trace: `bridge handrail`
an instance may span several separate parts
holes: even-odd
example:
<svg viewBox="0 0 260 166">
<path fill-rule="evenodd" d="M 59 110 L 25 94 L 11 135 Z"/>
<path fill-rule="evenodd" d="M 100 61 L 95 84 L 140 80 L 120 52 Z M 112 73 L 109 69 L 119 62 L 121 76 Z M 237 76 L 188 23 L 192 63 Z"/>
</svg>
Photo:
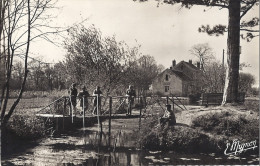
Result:
<svg viewBox="0 0 260 166">
<path fill-rule="evenodd" d="M 38 111 L 35 113 L 37 114 L 48 107 L 55 103 L 59 101 L 63 98 L 65 97 L 63 96 L 55 100 L 49 104 Z"/>
</svg>

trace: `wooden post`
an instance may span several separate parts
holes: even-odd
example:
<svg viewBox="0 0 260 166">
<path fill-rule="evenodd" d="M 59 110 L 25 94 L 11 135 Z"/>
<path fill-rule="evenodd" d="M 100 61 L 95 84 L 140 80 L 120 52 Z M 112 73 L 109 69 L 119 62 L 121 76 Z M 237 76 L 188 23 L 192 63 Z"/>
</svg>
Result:
<svg viewBox="0 0 260 166">
<path fill-rule="evenodd" d="M 58 127 L 59 123 L 58 121 L 59 117 L 56 117 L 56 131 L 58 131 Z"/>
<path fill-rule="evenodd" d="M 83 106 L 82 104 L 83 108 L 82 106 L 83 111 L 82 109 L 83 113 L 83 131 L 85 127 L 85 95 L 83 95 L 83 104 L 82 102 Z"/>
<path fill-rule="evenodd" d="M 174 98 L 172 96 L 172 104 L 173 102 L 172 107 L 174 113 Z"/>
<path fill-rule="evenodd" d="M 130 96 L 130 102 L 129 100 L 130 104 L 128 105 L 130 105 L 129 112 L 130 116 L 132 113 L 132 98 Z"/>
<path fill-rule="evenodd" d="M 208 105 L 209 95 L 207 93 L 206 97 L 207 101 L 206 107 L 208 107 Z"/>
<path fill-rule="evenodd" d="M 97 112 L 97 116 L 98 124 L 98 128 L 100 128 L 100 124 L 99 113 L 99 95 L 98 93 L 96 97 L 97 99 L 97 106 L 96 104 Z"/>
<path fill-rule="evenodd" d="M 110 97 L 109 102 L 109 129 L 108 134 L 109 138 L 108 136 L 109 149 L 110 149 L 111 143 L 111 120 L 112 106 L 112 97 Z"/>
<path fill-rule="evenodd" d="M 66 97 L 64 97 L 64 102 L 63 115 L 63 132 L 64 130 L 64 121 L 66 108 L 66 100 L 67 102 Z"/>
<path fill-rule="evenodd" d="M 139 131 L 141 128 L 141 118 L 142 108 L 140 107 L 139 120 Z"/>
<path fill-rule="evenodd" d="M 73 109 L 74 111 L 73 106 L 71 98 L 71 95 L 69 96 L 70 100 L 70 109 L 71 107 L 70 111 L 71 109 L 72 122 L 73 124 Z"/>
<path fill-rule="evenodd" d="M 146 109 L 147 105 L 146 100 L 146 96 L 144 96 L 144 113 L 146 113 Z"/>
<path fill-rule="evenodd" d="M 101 108 L 100 110 L 99 104 L 100 104 L 101 107 L 101 103 L 99 103 L 99 98 L 100 96 L 98 93 L 97 98 L 97 112 L 98 126 L 101 134 L 102 132 L 102 123 L 100 118 L 100 114 Z M 102 135 L 101 136 L 102 138 Z"/>
</svg>

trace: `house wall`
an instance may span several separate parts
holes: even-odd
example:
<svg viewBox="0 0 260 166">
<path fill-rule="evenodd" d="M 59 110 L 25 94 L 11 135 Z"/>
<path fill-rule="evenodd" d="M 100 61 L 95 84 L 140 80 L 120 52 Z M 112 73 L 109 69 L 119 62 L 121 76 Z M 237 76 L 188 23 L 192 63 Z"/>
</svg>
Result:
<svg viewBox="0 0 260 166">
<path fill-rule="evenodd" d="M 172 94 L 178 96 L 183 96 L 183 91 L 182 80 L 173 73 L 169 70 L 171 69 L 167 69 L 162 73 L 153 81 L 152 85 L 152 89 L 153 93 L 158 93 L 158 92 L 164 95 L 168 95 Z M 169 91 L 167 92 L 165 92 L 165 86 L 169 86 Z M 167 82 L 166 80 L 166 73 L 169 77 Z"/>
</svg>

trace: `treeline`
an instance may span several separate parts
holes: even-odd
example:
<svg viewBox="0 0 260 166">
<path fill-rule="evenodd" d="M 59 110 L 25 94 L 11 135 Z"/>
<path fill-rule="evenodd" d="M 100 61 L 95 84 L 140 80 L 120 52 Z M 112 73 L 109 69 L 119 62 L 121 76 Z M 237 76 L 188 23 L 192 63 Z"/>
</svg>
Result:
<svg viewBox="0 0 260 166">
<path fill-rule="evenodd" d="M 223 93 L 224 85 L 225 85 L 226 67 L 215 59 L 212 59 L 211 61 L 206 64 L 205 65 L 203 75 L 201 82 L 202 83 L 204 92 L 213 93 Z M 243 92 L 247 94 L 248 95 L 257 95 L 259 90 L 258 89 L 253 87 L 255 83 L 255 78 L 252 74 L 248 73 L 244 73 L 243 70 L 244 65 L 243 62 L 240 66 L 239 80 L 238 85 L 239 92 Z"/>
<path fill-rule="evenodd" d="M 64 60 L 53 65 L 49 64 L 44 64 L 37 60 L 31 61 L 29 65 L 29 73 L 26 85 L 26 90 L 40 90 L 44 91 L 57 89 L 60 90 L 68 88 L 73 82 L 78 84 L 78 88 L 82 85 L 86 86 L 89 91 L 93 90 L 97 85 L 101 86 L 104 94 L 123 95 L 126 89 L 129 85 L 133 85 L 139 94 L 146 93 L 152 81 L 164 68 L 162 65 L 157 65 L 153 57 L 148 55 L 143 55 L 140 51 L 140 45 L 131 48 L 124 42 L 120 42 L 116 41 L 115 36 L 109 37 L 103 37 L 100 31 L 93 26 L 87 28 L 80 25 L 72 28 L 68 31 L 68 36 L 64 42 L 64 47 L 66 48 L 67 52 Z M 11 89 L 18 89 L 21 84 L 23 73 L 22 64 L 18 62 L 14 66 L 17 70 L 13 72 Z"/>
<path fill-rule="evenodd" d="M 200 64 L 200 67 L 202 71 L 202 76 L 196 83 L 200 85 L 201 88 L 202 86 L 201 93 L 207 92 L 205 93 L 223 93 L 224 89 L 226 73 L 226 65 L 222 60 L 222 63 L 216 59 L 215 53 L 214 53 L 212 48 L 210 47 L 208 43 L 205 43 L 201 44 L 197 44 L 193 46 L 190 50 L 191 54 L 197 57 L 197 62 L 201 63 Z M 243 68 L 250 67 L 250 65 L 245 63 L 240 63 L 239 70 L 239 75 L 238 86 L 239 92 L 244 92 L 248 95 L 257 95 L 259 90 L 257 88 L 253 88 L 253 86 L 255 82 L 255 78 L 252 74 L 243 72 Z"/>
</svg>

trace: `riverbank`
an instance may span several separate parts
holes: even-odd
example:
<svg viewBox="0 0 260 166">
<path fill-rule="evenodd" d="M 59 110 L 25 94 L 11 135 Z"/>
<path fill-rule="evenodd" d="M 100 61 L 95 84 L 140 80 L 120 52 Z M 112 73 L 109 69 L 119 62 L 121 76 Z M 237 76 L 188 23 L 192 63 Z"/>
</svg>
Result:
<svg viewBox="0 0 260 166">
<path fill-rule="evenodd" d="M 57 135 L 53 135 L 34 140 L 24 139 L 20 139 L 21 136 L 10 135 L 7 139 L 10 143 L 6 144 L 9 151 L 7 155 L 3 159 L 7 166 L 9 162 L 15 164 L 35 164 L 46 163 L 49 165 L 56 165 L 62 163 L 68 164 L 83 163 L 87 163 L 87 165 L 94 165 L 101 162 L 106 165 L 120 164 L 125 165 L 130 162 L 138 165 L 159 164 L 255 164 L 259 162 L 258 157 L 259 148 L 249 150 L 236 155 L 224 155 L 227 141 L 231 142 L 236 139 L 243 143 L 247 141 L 252 141 L 258 137 L 258 128 L 259 113 L 244 106 L 229 106 L 223 107 L 210 107 L 206 108 L 201 106 L 186 106 L 188 110 L 183 110 L 176 108 L 176 116 L 177 124 L 174 126 L 165 126 L 163 127 L 158 124 L 158 118 L 162 113 L 159 107 L 154 107 L 153 113 L 146 109 L 148 116 L 141 118 L 141 126 L 139 126 L 139 119 L 112 119 L 112 133 L 110 145 L 108 142 L 108 121 L 103 121 L 103 133 L 100 137 L 98 125 L 88 126 L 84 130 L 79 128 Z M 30 119 L 22 119 L 19 121 L 37 127 L 31 131 L 40 132 L 44 132 L 43 128 L 39 127 L 40 124 L 28 117 Z M 16 121 L 17 127 L 20 126 L 19 131 L 30 131 L 28 127 L 23 127 Z M 136 110 L 135 114 L 139 114 L 139 110 Z"/>
<path fill-rule="evenodd" d="M 111 145 L 109 150 L 108 133 L 108 120 L 103 122 L 103 134 L 101 140 L 100 138 L 98 125 L 96 123 L 94 126 L 72 130 L 66 133 L 55 136 L 49 137 L 39 140 L 37 146 L 31 147 L 18 154 L 12 154 L 9 156 L 2 158 L 2 165 L 46 165 L 50 166 L 59 165 L 86 165 L 90 166 L 99 165 L 138 165 L 142 166 L 149 165 L 178 165 L 195 164 L 199 165 L 204 164 L 257 164 L 258 155 L 252 155 L 246 156 L 242 155 L 234 156 L 226 156 L 222 154 L 212 153 L 190 153 L 174 149 L 170 150 L 160 149 L 162 150 L 154 150 L 142 149 L 136 145 L 136 141 L 133 137 L 137 133 L 139 125 L 139 119 L 112 119 L 111 141 Z M 146 119 L 142 119 L 142 125 L 144 125 Z"/>
<path fill-rule="evenodd" d="M 149 149 L 158 150 L 163 149 L 180 151 L 184 151 L 190 153 L 216 153 L 223 154 L 227 143 L 238 139 L 242 144 L 256 140 L 258 146 L 259 134 L 259 113 L 253 110 L 247 108 L 243 105 L 232 106 L 230 105 L 227 106 L 208 107 L 196 106 L 187 106 L 187 110 L 179 111 L 176 112 L 176 118 L 177 124 L 174 126 L 163 126 L 158 123 L 158 115 L 147 118 L 142 125 L 141 131 L 137 137 L 139 146 L 141 146 L 145 149 Z M 259 154 L 259 148 L 242 153 Z"/>
</svg>

